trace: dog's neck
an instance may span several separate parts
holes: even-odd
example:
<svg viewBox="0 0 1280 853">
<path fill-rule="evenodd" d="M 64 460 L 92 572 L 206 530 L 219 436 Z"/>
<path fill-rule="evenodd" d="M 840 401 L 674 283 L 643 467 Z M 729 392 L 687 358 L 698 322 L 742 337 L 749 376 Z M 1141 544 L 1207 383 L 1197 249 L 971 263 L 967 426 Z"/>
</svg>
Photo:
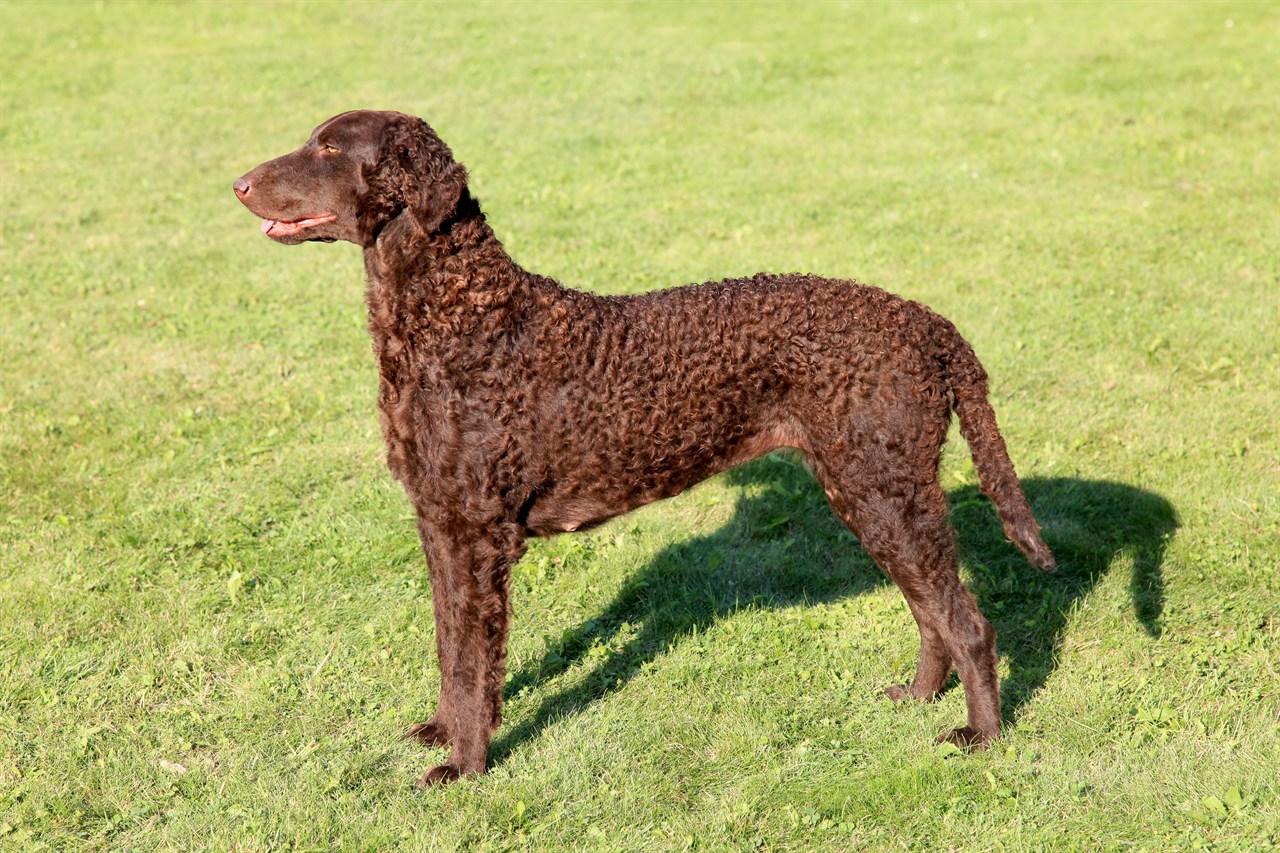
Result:
<svg viewBox="0 0 1280 853">
<path fill-rule="evenodd" d="M 508 307 L 528 279 L 528 274 L 511 259 L 485 219 L 477 201 L 464 190 L 454 212 L 433 233 L 425 233 L 411 213 L 403 212 L 381 229 L 375 241 L 363 250 L 368 283 L 367 299 L 371 315 L 389 312 L 420 330 L 422 325 L 472 323 L 484 315 Z"/>
<path fill-rule="evenodd" d="M 520 313 L 529 307 L 536 287 L 533 277 L 512 260 L 494 234 L 477 202 L 464 191 L 453 214 L 434 233 L 426 233 L 409 213 L 402 213 L 383 228 L 374 243 L 365 248 L 369 329 L 384 381 L 395 385 L 408 380 L 432 362 L 443 376 L 462 369 L 476 370 L 476 364 L 498 357 L 497 342 L 511 339 L 513 330 L 520 325 Z"/>
</svg>

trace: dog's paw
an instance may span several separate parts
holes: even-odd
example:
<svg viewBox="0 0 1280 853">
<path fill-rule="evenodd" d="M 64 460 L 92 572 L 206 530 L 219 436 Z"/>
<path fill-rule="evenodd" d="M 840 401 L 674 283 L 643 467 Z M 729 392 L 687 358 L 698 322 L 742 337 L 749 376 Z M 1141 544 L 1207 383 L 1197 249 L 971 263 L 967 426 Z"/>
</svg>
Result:
<svg viewBox="0 0 1280 853">
<path fill-rule="evenodd" d="M 908 701 L 914 698 L 906 685 L 892 685 L 884 689 L 884 694 L 891 700 L 899 703 Z"/>
<path fill-rule="evenodd" d="M 455 765 L 443 764 L 432 768 L 424 773 L 416 784 L 416 789 L 423 790 L 440 785 L 448 784 L 461 778 L 463 774 Z"/>
<path fill-rule="evenodd" d="M 914 701 L 935 702 L 939 697 L 940 693 L 933 693 L 926 695 L 917 695 L 913 688 L 909 685 L 891 685 L 884 690 L 884 694 L 893 701 L 898 703 L 910 701 Z"/>
<path fill-rule="evenodd" d="M 993 736 L 988 733 L 966 726 L 956 728 L 942 734 L 936 739 L 936 743 L 948 742 L 966 751 L 975 752 L 984 750 L 989 746 Z"/>
<path fill-rule="evenodd" d="M 410 726 L 403 734 L 403 738 L 407 740 L 416 740 L 420 743 L 429 746 L 438 747 L 447 745 L 451 740 L 444 728 L 433 720 L 423 723 L 417 723 Z"/>
</svg>

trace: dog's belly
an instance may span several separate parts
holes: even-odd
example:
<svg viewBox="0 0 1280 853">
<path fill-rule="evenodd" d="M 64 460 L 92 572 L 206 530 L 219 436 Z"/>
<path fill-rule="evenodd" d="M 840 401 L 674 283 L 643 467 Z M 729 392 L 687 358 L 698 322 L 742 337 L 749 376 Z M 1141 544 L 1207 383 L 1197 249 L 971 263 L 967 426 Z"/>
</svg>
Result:
<svg viewBox="0 0 1280 853">
<path fill-rule="evenodd" d="M 541 536 L 588 529 L 644 505 L 673 496 L 713 475 L 782 447 L 789 447 L 808 452 L 808 440 L 796 423 L 788 422 L 772 425 L 724 450 L 708 462 L 678 470 L 668 468 L 637 479 L 618 472 L 606 479 L 585 480 L 570 475 L 548 485 L 532 499 L 525 512 L 524 526 L 531 534 Z"/>
<path fill-rule="evenodd" d="M 539 536 L 550 536 L 558 533 L 585 530 L 649 501 L 643 501 L 621 505 L 590 495 L 579 494 L 563 495 L 553 494 L 537 497 L 529 510 L 524 526 L 531 534 Z"/>
</svg>

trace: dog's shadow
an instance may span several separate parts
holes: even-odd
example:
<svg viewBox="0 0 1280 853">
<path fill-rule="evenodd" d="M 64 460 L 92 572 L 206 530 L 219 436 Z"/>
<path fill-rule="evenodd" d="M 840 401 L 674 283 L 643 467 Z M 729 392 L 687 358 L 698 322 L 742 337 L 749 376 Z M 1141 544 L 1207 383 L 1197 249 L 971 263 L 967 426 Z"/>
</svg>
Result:
<svg viewBox="0 0 1280 853">
<path fill-rule="evenodd" d="M 506 686 L 507 699 L 554 679 L 585 657 L 597 661 L 587 676 L 543 699 L 538 708 L 502 731 L 489 752 L 495 765 L 557 718 L 576 712 L 627 683 L 642 666 L 685 637 L 741 609 L 827 603 L 887 584 L 888 580 L 829 509 L 818 485 L 801 464 L 784 454 L 773 454 L 730 472 L 728 480 L 742 490 L 732 519 L 718 532 L 667 548 L 627 581 L 610 604 L 552 644 L 540 659 L 515 671 Z M 1122 557 L 1132 562 L 1130 593 L 1135 620 L 1149 635 L 1160 635 L 1163 604 L 1162 562 L 1166 544 L 1178 525 L 1174 508 L 1159 495 L 1119 483 L 1068 478 L 1030 479 L 1022 483 L 1060 568 L 1050 575 L 1036 571 L 1006 539 L 992 504 L 972 485 L 950 491 L 951 517 L 958 531 L 961 561 L 969 568 L 971 590 L 998 633 L 998 654 L 1007 659 L 1010 675 L 1002 681 L 1002 713 L 1006 722 L 1015 721 L 1028 700 L 1043 687 L 1056 664 L 1068 615 Z"/>
</svg>

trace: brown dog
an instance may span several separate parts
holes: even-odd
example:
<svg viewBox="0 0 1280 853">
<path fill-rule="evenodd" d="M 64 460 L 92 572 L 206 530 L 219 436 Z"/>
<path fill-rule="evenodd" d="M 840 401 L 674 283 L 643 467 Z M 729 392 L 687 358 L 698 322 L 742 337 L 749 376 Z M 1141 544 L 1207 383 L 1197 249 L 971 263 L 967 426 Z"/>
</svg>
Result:
<svg viewBox="0 0 1280 853">
<path fill-rule="evenodd" d="M 994 501 L 1008 536 L 1042 570 L 1055 565 L 1029 508 L 987 399 L 987 377 L 972 350 L 950 322 L 915 303 L 857 283 L 796 275 L 766 275 L 625 297 L 603 297 L 572 290 L 520 268 L 497 241 L 449 149 L 421 119 L 394 112 L 356 111 L 321 124 L 299 150 L 258 166 L 235 182 L 235 193 L 279 243 L 346 240 L 364 248 L 370 330 L 380 373 L 379 407 L 390 467 L 413 501 L 432 584 L 442 688 L 435 716 L 407 733 L 425 743 L 451 746 L 449 761 L 424 773 L 423 786 L 485 771 L 489 741 L 500 720 L 508 623 L 508 578 L 529 537 L 584 529 L 780 447 L 797 448 L 811 464 L 834 510 L 904 594 L 921 632 L 921 654 L 913 683 L 886 690 L 894 700 L 935 698 L 955 666 L 965 688 L 969 720 L 942 737 L 965 746 L 983 745 L 1000 732 L 994 631 L 958 578 L 953 530 L 938 472 L 952 410 L 957 413 L 985 492 Z"/>
</svg>

